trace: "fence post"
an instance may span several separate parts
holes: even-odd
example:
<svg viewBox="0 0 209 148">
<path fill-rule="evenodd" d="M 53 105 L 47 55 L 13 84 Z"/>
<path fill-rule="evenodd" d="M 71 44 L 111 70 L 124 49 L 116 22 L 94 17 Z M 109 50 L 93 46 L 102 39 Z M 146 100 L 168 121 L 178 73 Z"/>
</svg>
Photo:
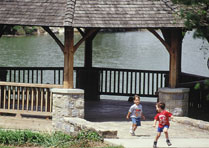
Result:
<svg viewBox="0 0 209 148">
<path fill-rule="evenodd" d="M 95 101 L 100 100 L 99 85 L 100 87 L 100 74 L 98 70 L 89 69 L 91 70 L 83 69 L 81 69 L 83 70 L 78 70 L 76 73 L 76 88 L 84 89 L 85 93 L 84 96 L 85 100 L 91 100 Z"/>
</svg>

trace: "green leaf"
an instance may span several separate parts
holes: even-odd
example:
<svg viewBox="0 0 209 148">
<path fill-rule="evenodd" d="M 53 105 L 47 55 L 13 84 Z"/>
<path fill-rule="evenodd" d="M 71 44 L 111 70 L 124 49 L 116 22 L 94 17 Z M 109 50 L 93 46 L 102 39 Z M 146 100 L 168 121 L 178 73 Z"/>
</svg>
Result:
<svg viewBox="0 0 209 148">
<path fill-rule="evenodd" d="M 195 90 L 199 90 L 200 88 L 200 83 L 197 83 L 194 87 Z"/>
</svg>

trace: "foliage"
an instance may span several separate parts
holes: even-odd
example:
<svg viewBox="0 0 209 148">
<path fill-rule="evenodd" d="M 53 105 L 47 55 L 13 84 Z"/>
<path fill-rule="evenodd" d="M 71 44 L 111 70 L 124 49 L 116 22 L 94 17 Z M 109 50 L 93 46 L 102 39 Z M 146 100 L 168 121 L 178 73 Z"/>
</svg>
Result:
<svg viewBox="0 0 209 148">
<path fill-rule="evenodd" d="M 3 33 L 7 35 L 9 34 L 10 35 L 32 35 L 37 33 L 38 28 L 33 26 L 32 27 L 26 26 L 13 26 L 11 27 Z"/>
<path fill-rule="evenodd" d="M 77 136 L 72 136 L 65 134 L 61 132 L 56 132 L 52 134 L 42 133 L 34 132 L 27 130 L 22 131 L 20 130 L 16 131 L 8 130 L 0 130 L 0 145 L 1 143 L 4 147 L 8 145 L 11 146 L 32 146 L 51 147 L 62 147 L 62 148 L 66 147 L 66 148 L 71 146 L 76 147 L 87 147 L 92 146 L 92 142 L 94 145 L 94 142 L 98 142 L 102 143 L 104 139 L 95 132 L 88 131 L 84 131 L 80 132 Z"/>
<path fill-rule="evenodd" d="M 197 28 L 196 29 L 194 36 L 194 37 L 205 38 L 209 43 L 209 0 L 172 0 L 173 2 L 181 5 L 181 12 L 180 14 L 183 19 L 185 19 L 185 26 L 188 28 L 186 29 L 192 30 L 193 28 Z"/>
<path fill-rule="evenodd" d="M 194 88 L 196 90 L 202 89 L 207 90 L 209 91 L 209 79 L 205 80 L 203 83 L 203 85 L 202 85 L 199 83 L 196 84 Z M 209 93 L 206 98 L 209 102 Z"/>
</svg>

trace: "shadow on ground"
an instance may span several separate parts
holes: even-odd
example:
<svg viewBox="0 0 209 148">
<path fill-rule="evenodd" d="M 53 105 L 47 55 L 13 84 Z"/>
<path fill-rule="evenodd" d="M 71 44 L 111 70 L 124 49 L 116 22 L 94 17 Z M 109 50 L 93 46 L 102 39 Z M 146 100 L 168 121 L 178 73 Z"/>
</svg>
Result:
<svg viewBox="0 0 209 148">
<path fill-rule="evenodd" d="M 130 107 L 133 103 L 132 102 L 117 100 L 112 100 L 102 99 L 99 101 L 85 101 L 85 119 L 92 122 L 96 122 L 121 121 L 127 121 L 126 116 L 128 111 Z M 153 121 L 153 119 L 156 113 L 155 106 L 156 103 L 152 102 L 141 102 L 141 103 L 143 107 L 143 111 L 147 121 Z"/>
</svg>

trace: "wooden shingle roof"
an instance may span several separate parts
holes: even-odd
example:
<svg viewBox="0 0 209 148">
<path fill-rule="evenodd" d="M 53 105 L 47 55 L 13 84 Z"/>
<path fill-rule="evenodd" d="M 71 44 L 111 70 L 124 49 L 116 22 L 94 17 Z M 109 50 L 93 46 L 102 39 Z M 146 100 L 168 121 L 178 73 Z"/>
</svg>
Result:
<svg viewBox="0 0 209 148">
<path fill-rule="evenodd" d="M 154 27 L 152 28 L 171 27 L 183 27 L 183 22 L 179 19 L 175 13 L 176 9 L 169 0 L 106 0 L 0 0 L 0 24 L 11 24 L 45 26 L 61 26 L 84 27 L 90 27 L 113 28 L 147 28 Z"/>
</svg>

